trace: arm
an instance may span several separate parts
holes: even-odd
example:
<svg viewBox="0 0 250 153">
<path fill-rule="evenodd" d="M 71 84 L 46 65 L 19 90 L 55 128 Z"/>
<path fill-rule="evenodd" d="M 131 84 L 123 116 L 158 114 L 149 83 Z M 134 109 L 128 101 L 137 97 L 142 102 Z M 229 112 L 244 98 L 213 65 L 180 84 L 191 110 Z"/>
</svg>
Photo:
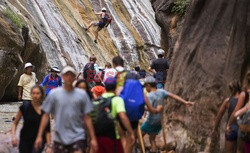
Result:
<svg viewBox="0 0 250 153">
<path fill-rule="evenodd" d="M 47 141 L 46 148 L 46 153 L 52 153 L 52 145 L 51 136 L 51 132 L 46 132 L 46 143 Z"/>
<path fill-rule="evenodd" d="M 18 100 L 20 101 L 22 98 L 22 87 L 20 86 L 18 86 Z"/>
<path fill-rule="evenodd" d="M 92 122 L 92 121 L 89 115 L 85 114 L 83 118 L 84 119 L 84 123 L 85 123 L 90 135 L 91 142 L 90 142 L 91 144 L 91 148 L 95 151 L 93 152 L 97 152 L 98 148 L 96 137 L 93 129 L 94 129 Z"/>
<path fill-rule="evenodd" d="M 227 129 L 230 129 L 230 127 L 236 118 L 235 117 L 235 113 L 243 107 L 245 98 L 246 96 L 245 97 L 245 92 L 241 92 L 239 97 L 238 100 L 237 104 L 232 114 L 231 115 L 227 125 Z"/>
<path fill-rule="evenodd" d="M 17 113 L 16 117 L 12 125 L 11 132 L 12 144 L 15 148 L 17 145 L 16 130 L 18 124 L 22 116 L 22 114 L 20 110 L 17 112 Z"/>
<path fill-rule="evenodd" d="M 97 12 L 93 9 L 91 10 L 97 15 L 101 15 L 103 13 L 101 12 Z"/>
<path fill-rule="evenodd" d="M 45 77 L 40 85 L 41 86 L 45 86 L 47 84 L 48 80 L 48 75 L 46 76 Z"/>
<path fill-rule="evenodd" d="M 35 143 L 35 149 L 37 150 L 41 147 L 43 140 L 42 136 L 47 125 L 49 120 L 49 115 L 48 113 L 44 113 L 42 117 L 38 133 Z"/>
<path fill-rule="evenodd" d="M 227 105 L 229 101 L 229 98 L 228 98 L 224 100 L 222 104 L 216 117 L 214 126 L 213 131 L 213 132 L 217 131 L 219 125 L 222 118 L 224 114 L 226 109 L 227 109 Z"/>
<path fill-rule="evenodd" d="M 169 92 L 169 97 L 170 97 L 188 106 L 190 106 L 194 104 L 193 102 L 189 102 L 185 100 L 177 95 L 170 93 Z"/>
<path fill-rule="evenodd" d="M 120 112 L 119 115 L 120 119 L 122 123 L 125 127 L 129 133 L 131 137 L 131 144 L 134 144 L 135 140 L 135 138 L 133 130 L 130 124 L 130 122 L 125 112 Z"/>
<path fill-rule="evenodd" d="M 144 97 L 145 103 L 147 107 L 147 108 L 151 113 L 156 114 L 162 111 L 163 109 L 162 105 L 158 105 L 156 109 L 152 106 L 147 96 L 144 94 Z"/>
<path fill-rule="evenodd" d="M 248 111 L 248 108 L 246 106 L 236 112 L 234 117 L 236 118 L 242 115 Z"/>
</svg>

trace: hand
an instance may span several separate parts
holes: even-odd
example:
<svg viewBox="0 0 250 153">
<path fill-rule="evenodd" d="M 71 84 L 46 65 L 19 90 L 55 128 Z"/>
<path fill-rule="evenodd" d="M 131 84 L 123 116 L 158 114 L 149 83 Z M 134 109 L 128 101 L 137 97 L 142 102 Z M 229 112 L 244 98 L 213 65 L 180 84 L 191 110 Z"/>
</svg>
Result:
<svg viewBox="0 0 250 153">
<path fill-rule="evenodd" d="M 90 143 L 91 147 L 92 153 L 96 153 L 98 150 L 98 145 L 96 139 L 91 139 Z"/>
<path fill-rule="evenodd" d="M 226 130 L 226 134 L 230 134 L 231 130 L 230 126 L 228 125 L 227 124 Z"/>
<path fill-rule="evenodd" d="M 130 145 L 133 146 L 135 142 L 135 136 L 133 132 L 131 135 L 130 133 Z"/>
<path fill-rule="evenodd" d="M 22 96 L 20 95 L 18 95 L 18 101 L 21 101 L 22 100 Z"/>
<path fill-rule="evenodd" d="M 16 138 L 17 137 L 13 137 L 12 139 L 12 143 L 13 147 L 16 147 L 18 142 Z"/>
<path fill-rule="evenodd" d="M 194 104 L 194 102 L 191 102 L 189 101 L 184 103 L 186 104 L 184 105 L 189 106 L 193 106 Z"/>
<path fill-rule="evenodd" d="M 36 151 L 40 149 L 38 148 L 41 148 L 43 140 L 42 137 L 37 137 L 35 142 L 34 147 Z"/>
<path fill-rule="evenodd" d="M 53 153 L 53 150 L 51 146 L 47 146 L 46 151 L 46 153 Z"/>
</svg>

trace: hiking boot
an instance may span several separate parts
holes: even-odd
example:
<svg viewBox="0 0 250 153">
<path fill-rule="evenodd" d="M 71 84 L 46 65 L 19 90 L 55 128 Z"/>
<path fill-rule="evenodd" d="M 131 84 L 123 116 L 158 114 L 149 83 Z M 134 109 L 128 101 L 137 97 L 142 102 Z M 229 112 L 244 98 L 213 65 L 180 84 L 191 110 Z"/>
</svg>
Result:
<svg viewBox="0 0 250 153">
<path fill-rule="evenodd" d="M 94 41 L 97 45 L 97 40 L 95 40 Z"/>
</svg>

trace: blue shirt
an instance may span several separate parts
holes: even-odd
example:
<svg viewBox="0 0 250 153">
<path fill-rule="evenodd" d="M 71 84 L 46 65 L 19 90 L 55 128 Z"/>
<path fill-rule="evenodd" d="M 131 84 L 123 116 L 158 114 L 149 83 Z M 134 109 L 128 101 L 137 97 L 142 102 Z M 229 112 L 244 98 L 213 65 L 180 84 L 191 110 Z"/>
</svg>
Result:
<svg viewBox="0 0 250 153">
<path fill-rule="evenodd" d="M 57 75 L 54 77 L 53 78 L 51 74 L 47 74 L 49 75 L 46 75 L 44 79 L 43 78 L 43 82 L 39 85 L 41 86 L 45 86 L 47 83 L 46 93 L 45 91 L 46 95 L 48 95 L 52 88 L 53 89 L 57 87 L 62 86 L 62 81 L 61 77 Z"/>
<path fill-rule="evenodd" d="M 157 108 L 158 105 L 163 105 L 164 103 L 164 99 L 165 99 L 169 96 L 169 92 L 165 91 L 167 90 L 162 89 L 158 89 L 154 92 L 152 92 L 148 93 L 148 97 L 151 104 L 154 108 Z M 155 114 L 153 114 L 149 112 L 149 115 L 148 115 L 146 120 L 148 124 L 153 125 L 161 125 L 160 114 L 161 113 Z"/>
</svg>

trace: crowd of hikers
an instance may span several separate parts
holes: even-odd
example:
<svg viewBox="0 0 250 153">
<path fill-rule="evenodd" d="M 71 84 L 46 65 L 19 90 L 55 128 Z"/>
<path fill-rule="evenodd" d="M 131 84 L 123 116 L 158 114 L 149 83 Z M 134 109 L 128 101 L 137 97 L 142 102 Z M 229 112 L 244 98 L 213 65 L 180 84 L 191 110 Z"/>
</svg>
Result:
<svg viewBox="0 0 250 153">
<path fill-rule="evenodd" d="M 171 98 L 183 104 L 188 107 L 194 105 L 194 103 L 186 100 L 164 89 L 167 73 L 169 66 L 168 62 L 164 57 L 164 50 L 159 50 L 157 54 L 158 58 L 154 60 L 147 71 L 137 66 L 132 70 L 126 70 L 124 66 L 124 61 L 122 57 L 117 56 L 112 59 L 112 64 L 108 62 L 105 64 L 105 68 L 100 68 L 96 62 L 96 57 L 91 56 L 88 63 L 84 67 L 81 73 L 77 73 L 73 67 L 67 66 L 61 70 L 57 67 L 52 67 L 49 74 L 45 76 L 41 84 L 37 85 L 38 81 L 35 74 L 31 63 L 26 63 L 24 67 L 25 72 L 20 78 L 18 85 L 18 100 L 23 101 L 16 116 L 12 126 L 12 142 L 13 146 L 19 146 L 19 153 L 38 153 L 44 150 L 49 153 L 132 153 L 136 143 L 143 144 L 143 139 L 137 140 L 138 137 L 142 137 L 147 134 L 151 145 L 150 152 L 157 152 L 156 137 L 162 129 L 162 116 L 165 99 Z M 216 118 L 215 125 L 212 134 L 216 135 L 219 125 L 224 113 L 228 108 L 228 117 L 225 138 L 225 148 L 227 153 L 231 152 L 236 153 L 250 152 L 250 143 L 248 120 L 250 105 L 249 101 L 250 83 L 250 72 L 247 76 L 248 86 L 243 92 L 239 81 L 233 81 L 229 86 L 232 95 L 223 102 Z M 16 130 L 18 124 L 21 119 L 23 120 L 23 126 L 20 133 L 20 138 L 17 138 Z M 143 124 L 139 123 L 142 118 Z"/>
</svg>

